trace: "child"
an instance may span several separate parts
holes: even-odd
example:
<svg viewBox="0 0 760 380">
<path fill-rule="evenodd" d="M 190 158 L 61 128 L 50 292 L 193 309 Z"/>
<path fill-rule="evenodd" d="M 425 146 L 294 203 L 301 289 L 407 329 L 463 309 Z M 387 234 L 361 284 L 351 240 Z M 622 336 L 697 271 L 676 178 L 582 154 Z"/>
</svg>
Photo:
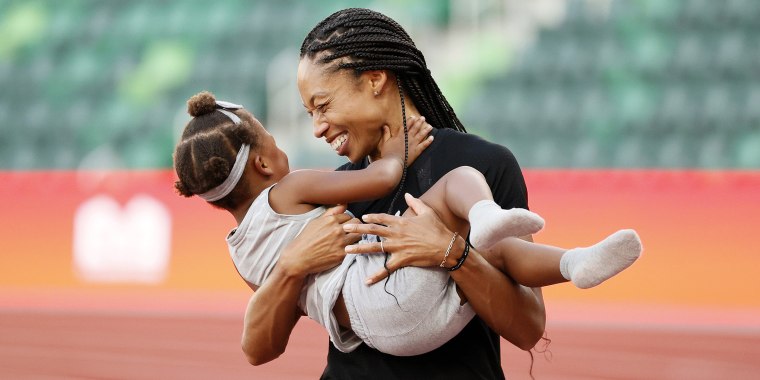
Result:
<svg viewBox="0 0 760 380">
<path fill-rule="evenodd" d="M 217 101 L 209 92 L 201 92 L 188 100 L 188 112 L 194 117 L 187 125 L 173 155 L 178 179 L 175 185 L 180 194 L 187 197 L 197 195 L 213 205 L 228 210 L 239 224 L 226 238 L 237 271 L 254 290 L 263 283 L 278 260 L 281 249 L 325 209 L 316 205 L 349 203 L 382 197 L 394 190 L 401 178 L 404 165 L 403 134 L 392 136 L 386 126 L 378 155 L 366 169 L 354 171 L 289 170 L 287 155 L 277 147 L 273 138 L 251 114 L 238 105 Z M 409 267 L 396 271 L 386 284 L 367 286 L 364 282 L 366 274 L 383 267 L 384 255 L 347 255 L 341 264 L 329 270 L 307 277 L 298 305 L 310 317 L 324 326 L 335 346 L 343 352 L 350 352 L 362 342 L 385 353 L 402 356 L 417 355 L 435 349 L 456 335 L 474 315 L 474 311 L 459 297 L 446 269 Z M 507 273 L 504 262 L 509 262 L 509 275 L 520 283 L 541 286 L 570 280 L 580 288 L 592 287 L 630 266 L 640 255 L 641 243 L 633 230 L 621 230 L 592 247 L 562 251 L 561 258 L 547 256 L 534 243 L 509 252 L 489 252 L 485 257 L 493 265 Z M 489 188 L 481 174 L 472 168 L 462 167 L 448 173 L 420 198 L 433 204 L 445 204 L 446 210 L 435 209 L 437 213 L 448 212 L 471 223 L 470 240 L 477 249 L 486 250 L 504 238 L 534 234 L 543 227 L 543 219 L 525 209 L 502 210 L 493 200 Z M 432 128 L 421 118 L 409 118 L 408 162 L 412 163 L 433 140 L 428 135 Z M 451 249 L 451 244 L 442 254 L 442 266 Z M 339 323 L 337 314 L 349 316 Z M 390 297 L 385 286 L 393 289 Z"/>
</svg>

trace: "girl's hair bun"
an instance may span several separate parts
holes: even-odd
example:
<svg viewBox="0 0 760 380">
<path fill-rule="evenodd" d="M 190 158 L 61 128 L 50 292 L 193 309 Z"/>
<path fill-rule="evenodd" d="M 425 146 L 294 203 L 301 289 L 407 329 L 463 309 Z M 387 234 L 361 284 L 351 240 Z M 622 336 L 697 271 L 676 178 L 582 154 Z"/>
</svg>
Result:
<svg viewBox="0 0 760 380">
<path fill-rule="evenodd" d="M 213 94 L 207 91 L 203 91 L 191 97 L 187 102 L 188 108 L 188 112 L 191 116 L 196 117 L 207 114 L 213 112 L 216 108 L 216 100 Z"/>
</svg>

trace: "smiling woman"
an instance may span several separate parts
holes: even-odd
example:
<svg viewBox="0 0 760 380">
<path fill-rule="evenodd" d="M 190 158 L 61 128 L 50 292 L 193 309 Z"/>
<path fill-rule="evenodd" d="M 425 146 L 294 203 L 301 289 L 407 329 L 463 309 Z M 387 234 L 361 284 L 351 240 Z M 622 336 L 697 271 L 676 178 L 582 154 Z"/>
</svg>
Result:
<svg viewBox="0 0 760 380">
<path fill-rule="evenodd" d="M 352 161 L 340 169 L 350 171 L 367 169 L 382 155 L 380 145 L 385 127 L 394 135 L 405 135 L 407 116 L 424 116 L 437 130 L 433 144 L 417 161 L 404 160 L 404 170 L 401 183 L 393 193 L 377 200 L 350 204 L 349 209 L 356 216 L 374 212 L 394 212 L 406 210 L 406 204 L 399 194 L 406 191 L 417 198 L 447 173 L 460 166 L 471 166 L 483 174 L 496 202 L 504 209 L 527 208 L 527 192 L 519 166 L 510 152 L 505 148 L 462 133 L 465 129 L 438 87 L 426 65 L 424 57 L 401 26 L 386 16 L 370 10 L 353 8 L 338 11 L 317 24 L 302 42 L 298 72 L 298 85 L 303 103 L 313 120 L 314 137 L 325 139 L 336 152 Z M 470 257 L 450 276 L 478 314 L 455 338 L 432 352 L 405 360 L 382 353 L 362 344 L 346 355 L 331 345 L 324 378 L 353 378 L 366 377 L 387 378 L 414 377 L 503 378 L 498 347 L 499 334 L 523 349 L 530 349 L 543 334 L 545 315 L 540 291 L 516 285 L 490 264 L 475 250 L 471 250 Z M 465 239 L 452 234 L 433 213 L 410 218 L 418 228 L 391 222 L 398 234 L 385 240 L 385 247 L 394 247 L 392 252 L 407 253 L 410 259 L 402 263 L 392 257 L 386 264 L 428 266 L 441 262 L 441 251 L 450 242 L 457 259 L 464 258 Z M 298 291 L 304 280 L 283 274 L 269 278 L 252 298 L 249 310 L 269 310 L 284 316 L 297 311 Z M 247 339 L 263 339 L 277 349 L 273 352 L 265 351 L 262 355 L 269 360 L 283 351 L 296 319 L 274 321 L 272 317 L 254 312 L 246 322 Z M 310 266 L 310 259 L 302 256 L 296 261 L 299 267 Z M 460 359 L 452 364 L 451 357 Z"/>
<path fill-rule="evenodd" d="M 350 161 L 355 162 L 367 156 L 378 156 L 377 148 L 380 143 L 383 126 L 390 125 L 388 118 L 388 106 L 400 107 L 399 92 L 390 90 L 382 92 L 388 80 L 396 81 L 384 71 L 377 71 L 360 76 L 346 70 L 339 70 L 330 75 L 326 74 L 324 68 L 310 60 L 301 60 L 298 67 L 298 85 L 303 95 L 304 105 L 312 120 L 314 136 L 325 140 L 337 154 L 347 157 Z M 413 109 L 406 114 L 410 116 L 419 116 L 418 112 Z M 398 121 L 394 120 L 394 126 L 398 126 Z"/>
</svg>

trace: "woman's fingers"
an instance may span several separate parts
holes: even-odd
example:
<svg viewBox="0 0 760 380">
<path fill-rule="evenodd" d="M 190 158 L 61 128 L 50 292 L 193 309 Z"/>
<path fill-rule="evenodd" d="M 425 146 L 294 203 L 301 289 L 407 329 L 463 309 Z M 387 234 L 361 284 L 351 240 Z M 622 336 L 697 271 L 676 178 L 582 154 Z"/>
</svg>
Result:
<svg viewBox="0 0 760 380">
<path fill-rule="evenodd" d="M 366 279 L 365 282 L 366 285 L 371 285 L 376 283 L 388 277 L 389 275 L 388 271 L 384 269 L 377 272 Z"/>
<path fill-rule="evenodd" d="M 370 234 L 379 236 L 384 237 L 388 237 L 388 231 L 387 227 L 375 224 L 343 224 L 343 230 L 348 233 L 366 234 Z"/>
<path fill-rule="evenodd" d="M 405 200 L 407 204 L 412 210 L 416 215 L 421 215 L 429 212 L 433 212 L 432 208 L 431 208 L 421 200 L 412 196 L 411 194 L 405 192 Z"/>
<path fill-rule="evenodd" d="M 374 284 L 388 277 L 392 273 L 404 266 L 398 258 L 398 256 L 392 256 L 386 263 L 384 268 L 378 271 L 372 275 L 365 279 L 365 284 L 370 285 Z"/>
<path fill-rule="evenodd" d="M 361 240 L 362 236 L 361 234 L 352 233 L 348 233 L 344 235 L 344 245 L 348 246 L 357 242 Z"/>
<path fill-rule="evenodd" d="M 345 252 L 349 254 L 362 254 L 375 253 L 379 253 L 383 252 L 384 247 L 378 242 L 356 244 L 345 246 Z"/>
<path fill-rule="evenodd" d="M 362 216 L 362 220 L 366 223 L 372 223 L 387 226 L 398 224 L 403 218 L 397 215 L 392 215 L 381 213 L 378 214 L 366 214 Z"/>
</svg>

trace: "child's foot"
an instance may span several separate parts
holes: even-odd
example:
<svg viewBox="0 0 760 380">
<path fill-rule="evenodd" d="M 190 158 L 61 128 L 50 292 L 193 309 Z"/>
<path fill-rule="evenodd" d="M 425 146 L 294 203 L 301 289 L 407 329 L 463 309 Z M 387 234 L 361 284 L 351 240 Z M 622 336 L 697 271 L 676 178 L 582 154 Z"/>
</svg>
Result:
<svg viewBox="0 0 760 380">
<path fill-rule="evenodd" d="M 488 200 L 484 200 L 476 203 L 469 212 L 468 217 L 471 226 L 470 237 L 470 241 L 475 248 L 482 249 L 489 248 L 499 241 L 507 237 L 518 237 L 533 234 L 541 230 L 544 225 L 544 220 L 536 214 L 530 211 L 520 208 L 516 208 L 505 210 L 493 201 Z"/>
<path fill-rule="evenodd" d="M 635 230 L 628 229 L 618 231 L 600 242 L 590 247 L 570 249 L 560 259 L 560 270 L 563 276 L 578 287 L 583 289 L 593 287 L 612 277 L 628 267 L 637 260 L 642 251 L 642 244 Z"/>
</svg>

